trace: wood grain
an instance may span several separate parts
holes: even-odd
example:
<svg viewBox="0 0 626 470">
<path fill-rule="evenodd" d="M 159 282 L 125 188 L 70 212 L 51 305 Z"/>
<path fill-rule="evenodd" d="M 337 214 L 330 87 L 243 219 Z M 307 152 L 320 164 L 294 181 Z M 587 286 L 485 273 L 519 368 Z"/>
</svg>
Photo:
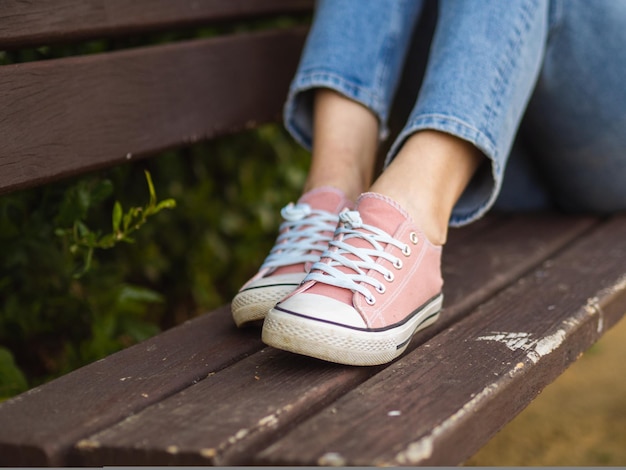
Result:
<svg viewBox="0 0 626 470">
<path fill-rule="evenodd" d="M 297 28 L 286 30 L 239 35 L 127 50 L 118 52 L 0 67 L 0 95 L 5 99 L 0 111 L 0 134 L 4 138 L 0 151 L 0 193 L 115 164 L 200 140 L 230 133 L 279 118 L 289 83 L 296 67 L 306 30 Z"/>
<path fill-rule="evenodd" d="M 172 465 L 231 465 L 250 464 L 255 452 L 336 398 L 382 369 L 345 367 L 267 349 L 230 368 L 226 369 L 159 404 L 84 441 L 77 446 L 75 460 L 70 461 L 74 465 L 154 465 L 166 463 Z M 452 313 L 448 320 L 453 321 L 462 317 L 463 310 L 453 302 L 463 304 L 464 294 L 480 303 L 520 274 L 520 258 L 528 270 L 532 261 L 539 263 L 590 225 L 592 219 L 553 218 L 538 226 L 534 217 L 521 217 L 504 225 L 487 225 L 483 234 L 471 242 L 462 237 L 460 244 L 448 247 L 453 252 L 463 246 L 464 263 L 472 275 L 453 277 L 449 282 L 454 301 L 446 306 Z M 533 236 L 529 237 L 524 227 L 533 227 Z M 421 339 L 417 337 L 410 347 L 415 348 Z M 315 461 L 307 460 L 299 463 L 316 465 Z"/>
<path fill-rule="evenodd" d="M 357 465 L 455 465 L 461 463 L 522 409 L 605 331 L 626 313 L 626 216 L 614 218 L 479 307 L 476 311 L 363 384 L 262 452 L 255 463 L 298 465 L 328 464 Z"/>
<path fill-rule="evenodd" d="M 13 48 L 22 46 L 37 45 L 115 36 L 208 24 L 223 21 L 244 19 L 266 15 L 300 13 L 312 11 L 313 0 L 135 0 L 40 0 L 34 1 L 12 0 L 3 0 L 0 9 L 0 48 Z"/>
<path fill-rule="evenodd" d="M 257 329 L 237 330 L 232 321 L 229 308 L 225 307 L 208 314 L 189 321 L 135 346 L 105 358 L 0 404 L 0 466 L 25 465 L 29 466 L 66 465 L 65 457 L 69 448 L 81 439 L 113 424 L 183 389 L 261 348 L 260 335 Z"/>
</svg>

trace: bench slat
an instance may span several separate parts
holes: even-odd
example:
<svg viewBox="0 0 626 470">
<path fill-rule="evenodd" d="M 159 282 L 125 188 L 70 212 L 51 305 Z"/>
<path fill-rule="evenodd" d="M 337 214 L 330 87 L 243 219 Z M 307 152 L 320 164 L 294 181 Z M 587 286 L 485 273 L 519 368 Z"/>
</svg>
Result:
<svg viewBox="0 0 626 470">
<path fill-rule="evenodd" d="M 324 407 L 327 403 L 383 368 L 344 367 L 276 351 L 268 348 L 166 400 L 80 443 L 73 465 L 100 465 L 127 464 L 228 465 L 249 464 L 254 451 L 291 426 Z M 526 270 L 540 262 L 590 226 L 592 219 L 546 218 L 545 223 L 537 224 L 537 217 L 519 217 L 502 226 L 487 225 L 484 234 L 471 243 L 464 237 L 458 237 L 460 244 L 452 242 L 447 251 L 463 256 L 463 265 L 472 275 L 471 283 L 467 277 L 454 276 L 448 281 L 447 290 L 453 292 L 452 303 L 445 303 L 448 320 L 457 319 L 463 314 L 462 307 L 473 305 L 462 299 L 472 297 L 474 303 L 484 300 L 519 275 L 522 261 Z M 419 335 L 409 348 L 413 348 L 438 329 L 427 329 Z M 300 464 L 315 464 L 315 461 L 301 461 Z"/>
<path fill-rule="evenodd" d="M 0 48 L 12 48 L 22 46 L 72 41 L 191 26 L 228 20 L 245 19 L 262 15 L 301 13 L 312 10 L 313 0 L 129 0 L 38 0 L 34 2 L 26 2 L 18 0 L 4 0 L 0 9 Z"/>
<path fill-rule="evenodd" d="M 280 114 L 290 80 L 294 72 L 305 35 L 305 27 L 293 29 L 222 37 L 94 55 L 0 67 L 0 95 L 6 98 L 0 110 L 0 134 L 4 138 L 0 151 L 0 193 L 111 165 L 206 138 L 219 136 L 277 118 Z"/>
<path fill-rule="evenodd" d="M 621 216 L 602 226 L 480 307 L 475 312 L 351 392 L 330 407 L 303 424 L 261 454 L 260 463 L 298 465 L 316 463 L 332 463 L 346 465 L 454 465 L 463 462 L 524 407 L 626 312 L 626 217 Z"/>
<path fill-rule="evenodd" d="M 225 307 L 185 323 L 137 345 L 98 361 L 0 404 L 0 465 L 26 465 L 30 466 L 65 465 L 68 448 L 82 438 L 109 426 L 183 389 L 262 347 L 257 331 L 237 330 L 233 325 L 229 308 Z"/>
</svg>

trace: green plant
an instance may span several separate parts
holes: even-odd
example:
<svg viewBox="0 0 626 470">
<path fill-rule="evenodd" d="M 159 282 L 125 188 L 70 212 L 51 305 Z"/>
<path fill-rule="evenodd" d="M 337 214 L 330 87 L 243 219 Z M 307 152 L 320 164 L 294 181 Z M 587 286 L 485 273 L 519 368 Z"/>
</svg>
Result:
<svg viewBox="0 0 626 470">
<path fill-rule="evenodd" d="M 66 183 L 25 191 L 0 198 L 0 239 L 3 249 L 0 265 L 0 351 L 0 397 L 18 392 L 47 378 L 65 372 L 155 334 L 159 330 L 158 323 L 149 318 L 149 306 L 162 302 L 162 296 L 148 288 L 127 282 L 124 268 L 116 269 L 94 257 L 94 250 L 110 248 L 120 242 L 132 242 L 131 235 L 151 217 L 163 209 L 175 206 L 171 198 L 158 203 L 149 172 L 145 174 L 150 196 L 147 205 L 130 207 L 124 215 L 119 200 L 112 205 L 112 232 L 102 236 L 102 229 L 90 230 L 88 224 L 102 225 L 105 204 L 114 191 L 111 180 L 93 176 L 81 179 L 71 184 Z M 26 382 L 24 372 L 32 379 Z"/>
<path fill-rule="evenodd" d="M 148 218 L 167 208 L 170 209 L 176 206 L 175 200 L 171 198 L 158 202 L 150 172 L 144 171 L 150 196 L 148 204 L 144 207 L 138 206 L 130 207 L 125 214 L 119 201 L 115 201 L 112 213 L 112 231 L 104 236 L 100 231 L 95 232 L 89 229 L 83 220 L 87 213 L 91 202 L 99 202 L 110 193 L 111 185 L 108 180 L 101 181 L 91 192 L 88 187 L 89 182 L 81 182 L 66 193 L 65 203 L 61 208 L 60 221 L 69 218 L 74 219 L 71 228 L 57 228 L 54 233 L 63 239 L 69 246 L 68 250 L 72 255 L 79 256 L 83 259 L 83 267 L 73 275 L 78 279 L 90 270 L 94 249 L 109 249 L 121 242 L 132 243 L 136 241 L 130 236 L 146 223 Z"/>
</svg>

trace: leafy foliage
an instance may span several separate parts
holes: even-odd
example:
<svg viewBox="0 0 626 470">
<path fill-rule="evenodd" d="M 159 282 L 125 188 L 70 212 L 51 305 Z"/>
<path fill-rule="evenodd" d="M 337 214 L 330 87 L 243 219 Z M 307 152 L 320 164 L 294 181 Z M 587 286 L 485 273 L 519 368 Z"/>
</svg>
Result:
<svg viewBox="0 0 626 470">
<path fill-rule="evenodd" d="M 229 301 L 241 284 L 254 273 L 271 246 L 279 221 L 279 208 L 297 197 L 304 180 L 308 154 L 294 144 L 280 127 L 272 125 L 251 132 L 198 145 L 75 180 L 49 185 L 0 197 L 0 357 L 0 400 L 144 339 L 168 327 Z M 165 200 L 157 202 L 155 187 Z M 146 177 L 148 182 L 148 203 L 146 199 Z"/>
</svg>

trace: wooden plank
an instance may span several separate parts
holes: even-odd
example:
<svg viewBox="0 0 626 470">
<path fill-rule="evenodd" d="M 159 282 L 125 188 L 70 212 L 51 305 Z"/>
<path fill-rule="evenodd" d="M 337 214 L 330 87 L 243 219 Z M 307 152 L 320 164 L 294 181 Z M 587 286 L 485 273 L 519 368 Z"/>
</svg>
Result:
<svg viewBox="0 0 626 470">
<path fill-rule="evenodd" d="M 170 465 L 236 465 L 249 464 L 254 453 L 291 427 L 322 408 L 329 402 L 382 369 L 345 367 L 273 350 L 268 348 L 233 366 L 134 416 L 79 443 L 72 465 L 154 465 L 166 463 Z M 448 322 L 462 317 L 462 305 L 471 305 L 463 297 L 470 297 L 478 303 L 515 278 L 512 273 L 519 273 L 521 256 L 527 269 L 533 261 L 537 264 L 590 226 L 592 220 L 553 217 L 538 225 L 536 217 L 521 217 L 503 225 L 487 226 L 484 234 L 459 252 L 465 256 L 464 263 L 473 276 L 452 276 L 448 289 L 454 292 L 453 303 L 446 306 Z M 461 245 L 447 247 L 452 253 L 469 242 L 461 237 Z M 532 237 L 526 227 L 533 227 Z M 420 340 L 409 345 L 414 349 Z"/>
<path fill-rule="evenodd" d="M 455 465 L 461 463 L 528 404 L 538 393 L 626 313 L 626 217 L 621 216 L 600 227 L 477 309 L 474 313 L 406 356 L 291 432 L 282 439 L 261 453 L 255 463 L 299 465 L 324 464 L 357 465 Z"/>
<path fill-rule="evenodd" d="M 78 443 L 75 454 L 70 460 L 70 465 L 87 466 L 130 465 L 247 465 L 251 456 L 265 446 L 285 424 L 301 420 L 331 402 L 368 377 L 372 373 L 366 368 L 348 368 L 308 358 L 297 358 L 288 353 L 267 348 L 154 406 Z"/>
<path fill-rule="evenodd" d="M 0 48 L 12 48 L 31 45 L 37 45 L 122 35 L 207 24 L 223 21 L 244 19 L 266 15 L 304 13 L 312 10 L 314 0 L 132 0 L 38 0 L 34 2 L 25 2 L 21 0 L 4 0 L 0 9 Z"/>
<path fill-rule="evenodd" d="M 594 226 L 599 220 L 589 217 L 571 217 L 548 213 L 538 214 L 533 213 L 507 217 L 498 216 L 499 223 L 494 226 L 487 222 L 485 231 L 473 229 L 465 236 L 452 237 L 444 250 L 442 265 L 442 270 L 444 281 L 444 306 L 439 319 L 434 325 L 418 333 L 413 340 L 414 344 L 422 343 L 433 336 L 456 322 L 481 303 L 511 283 Z"/>
<path fill-rule="evenodd" d="M 18 465 L 22 466 L 65 465 L 67 450 L 77 441 L 129 416 L 198 381 L 262 347 L 257 329 L 237 330 L 232 321 L 229 307 L 224 307 L 206 315 L 196 318 L 137 345 L 89 365 L 0 404 L 0 466 Z"/>
<path fill-rule="evenodd" d="M 286 30 L 239 35 L 127 50 L 118 52 L 0 67 L 0 95 L 5 99 L 0 111 L 0 134 L 4 138 L 0 151 L 0 192 L 43 183 L 66 176 L 115 164 L 199 140 L 229 133 L 279 118 L 289 83 L 296 67 L 305 34 L 304 27 Z"/>
</svg>

